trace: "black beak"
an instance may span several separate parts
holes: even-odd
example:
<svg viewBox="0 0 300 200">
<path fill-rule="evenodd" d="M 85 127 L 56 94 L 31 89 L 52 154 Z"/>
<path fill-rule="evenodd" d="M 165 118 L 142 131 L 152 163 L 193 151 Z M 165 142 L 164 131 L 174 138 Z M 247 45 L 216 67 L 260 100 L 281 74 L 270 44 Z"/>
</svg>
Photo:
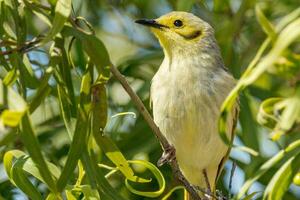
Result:
<svg viewBox="0 0 300 200">
<path fill-rule="evenodd" d="M 165 27 L 166 29 L 167 26 L 157 23 L 158 22 L 153 19 L 138 19 L 140 20 L 136 20 L 135 23 L 141 24 L 147 26 L 153 27 L 155 28 L 159 28 L 159 29 L 163 27 Z"/>
</svg>

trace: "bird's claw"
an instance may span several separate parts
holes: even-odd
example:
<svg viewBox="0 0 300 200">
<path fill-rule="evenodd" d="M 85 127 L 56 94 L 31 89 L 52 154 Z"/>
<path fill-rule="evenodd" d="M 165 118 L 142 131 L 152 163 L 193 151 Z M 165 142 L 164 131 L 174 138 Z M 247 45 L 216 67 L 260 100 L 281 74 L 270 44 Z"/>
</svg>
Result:
<svg viewBox="0 0 300 200">
<path fill-rule="evenodd" d="M 176 159 L 176 151 L 174 147 L 173 146 L 169 146 L 169 147 L 165 149 L 161 157 L 158 161 L 157 164 L 159 167 L 165 164 L 165 163 L 169 163 L 174 160 Z"/>
</svg>

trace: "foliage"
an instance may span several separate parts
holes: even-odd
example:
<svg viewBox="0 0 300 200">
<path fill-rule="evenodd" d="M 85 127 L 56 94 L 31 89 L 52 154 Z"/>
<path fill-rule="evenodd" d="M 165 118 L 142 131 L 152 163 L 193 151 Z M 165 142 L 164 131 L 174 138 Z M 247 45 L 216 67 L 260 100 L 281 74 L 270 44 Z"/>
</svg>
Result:
<svg viewBox="0 0 300 200">
<path fill-rule="evenodd" d="M 153 18 L 171 10 L 183 10 L 190 11 L 211 23 L 216 30 L 216 37 L 220 45 L 226 65 L 238 80 L 237 84 L 224 103 L 220 120 L 220 136 L 227 141 L 224 131 L 227 114 L 236 98 L 240 97 L 241 109 L 237 134 L 230 160 L 236 162 L 238 169 L 233 177 L 233 189 L 229 192 L 228 183 L 231 166 L 227 164 L 217 187 L 226 197 L 231 191 L 235 199 L 300 199 L 299 188 L 300 150 L 299 124 L 300 120 L 300 88 L 299 83 L 300 61 L 300 9 L 298 0 L 271 1 L 267 0 L 222 1 L 166 0 L 140 1 L 135 0 L 121 1 L 43 0 L 0 0 L 0 130 L 1 160 L 0 199 L 80 199 L 183 199 L 183 190 L 173 178 L 169 166 L 158 168 L 153 165 L 161 155 L 160 145 L 116 79 L 110 75 L 109 68 L 113 62 L 126 77 L 145 104 L 149 106 L 149 88 L 151 79 L 162 59 L 163 54 L 156 40 L 144 29 L 135 25 L 133 21 L 139 18 Z"/>
</svg>

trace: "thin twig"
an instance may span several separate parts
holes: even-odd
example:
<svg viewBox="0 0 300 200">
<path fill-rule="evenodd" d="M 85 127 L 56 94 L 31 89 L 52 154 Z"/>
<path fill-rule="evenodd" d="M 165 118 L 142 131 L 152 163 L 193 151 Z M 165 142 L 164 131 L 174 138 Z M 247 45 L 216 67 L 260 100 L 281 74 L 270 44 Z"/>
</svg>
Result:
<svg viewBox="0 0 300 200">
<path fill-rule="evenodd" d="M 0 49 L 0 56 L 9 55 L 16 52 L 23 53 L 30 51 L 38 47 L 39 46 L 35 44 L 38 44 L 41 40 L 42 39 L 37 37 L 32 40 L 27 42 L 22 45 L 12 49 L 5 51 L 1 51 Z"/>
<path fill-rule="evenodd" d="M 115 77 L 121 84 L 131 98 L 133 102 L 148 124 L 160 142 L 163 148 L 163 150 L 166 150 L 172 148 L 172 147 L 168 142 L 161 132 L 158 127 L 153 120 L 150 114 L 140 99 L 130 86 L 126 79 L 125 78 L 114 65 L 111 65 L 110 70 Z M 176 158 L 172 159 L 169 163 L 175 176 L 185 187 L 194 200 L 201 200 L 196 190 L 186 179 L 181 172 L 178 165 Z"/>
</svg>

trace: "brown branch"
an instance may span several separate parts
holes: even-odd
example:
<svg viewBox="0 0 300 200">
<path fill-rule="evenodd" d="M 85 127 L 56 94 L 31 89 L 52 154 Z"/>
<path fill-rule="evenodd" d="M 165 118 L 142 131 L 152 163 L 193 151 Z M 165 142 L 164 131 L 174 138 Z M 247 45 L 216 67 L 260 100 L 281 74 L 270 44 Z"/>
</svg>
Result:
<svg viewBox="0 0 300 200">
<path fill-rule="evenodd" d="M 167 140 L 161 132 L 158 127 L 153 120 L 150 114 L 140 99 L 130 86 L 126 79 L 125 78 L 114 65 L 111 65 L 110 70 L 111 72 L 115 77 L 121 84 L 131 98 L 133 102 L 148 124 L 160 142 L 162 146 L 164 151 L 173 148 L 168 142 Z M 181 172 L 177 162 L 176 157 L 168 162 L 170 165 L 174 174 L 174 175 L 185 187 L 194 200 L 201 200 L 196 190 L 186 179 Z"/>
<path fill-rule="evenodd" d="M 38 44 L 41 40 L 42 39 L 37 37 L 32 40 L 27 42 L 22 45 L 12 49 L 5 51 L 1 51 L 1 48 L 0 51 L 0 56 L 3 56 L 12 54 L 16 52 L 23 53 L 30 51 L 38 47 L 36 44 Z"/>
</svg>

